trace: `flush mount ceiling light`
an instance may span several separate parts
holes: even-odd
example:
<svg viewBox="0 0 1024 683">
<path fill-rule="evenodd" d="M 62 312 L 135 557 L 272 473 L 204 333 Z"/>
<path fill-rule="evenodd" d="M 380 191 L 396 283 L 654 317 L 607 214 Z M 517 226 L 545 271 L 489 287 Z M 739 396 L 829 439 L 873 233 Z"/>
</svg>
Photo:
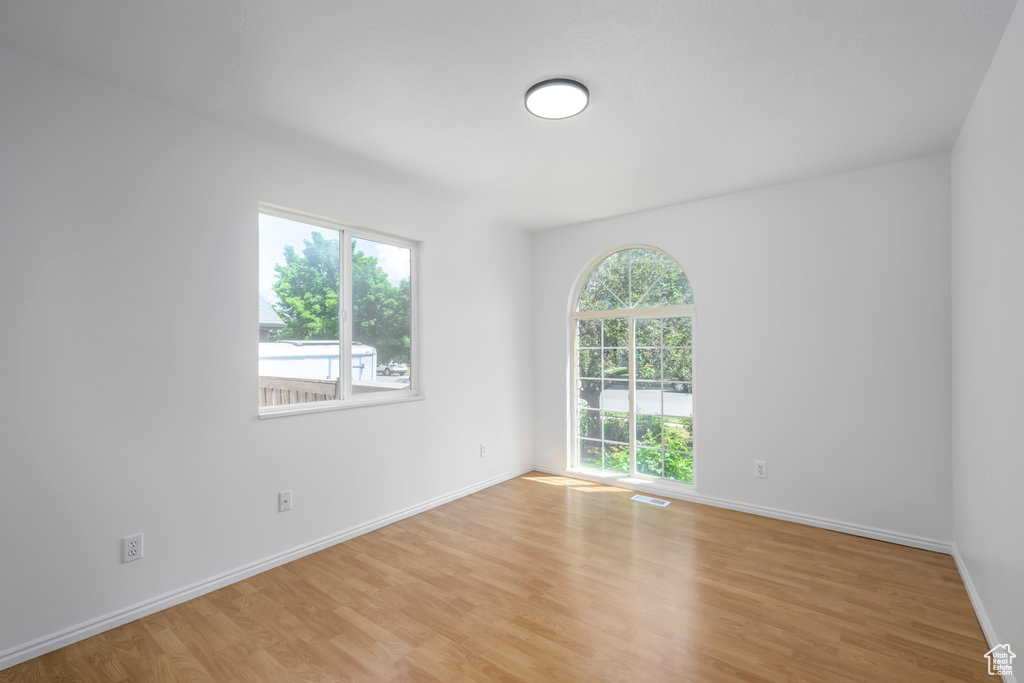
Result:
<svg viewBox="0 0 1024 683">
<path fill-rule="evenodd" d="M 589 100 L 589 91 L 584 85 L 574 80 L 562 78 L 557 78 L 538 82 L 527 90 L 525 96 L 525 105 L 528 111 L 538 117 L 546 119 L 563 119 L 577 115 L 587 107 Z"/>
</svg>

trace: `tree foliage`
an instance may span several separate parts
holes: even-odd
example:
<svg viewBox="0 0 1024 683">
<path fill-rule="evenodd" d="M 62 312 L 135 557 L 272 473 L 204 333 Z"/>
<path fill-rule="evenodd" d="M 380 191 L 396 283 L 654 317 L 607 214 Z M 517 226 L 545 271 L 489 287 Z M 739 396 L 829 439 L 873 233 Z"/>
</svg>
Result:
<svg viewBox="0 0 1024 683">
<path fill-rule="evenodd" d="M 325 340 L 338 339 L 339 323 L 340 268 L 339 263 L 339 240 L 326 240 L 320 233 L 314 232 L 311 240 L 304 240 L 305 247 L 300 257 L 291 245 L 284 247 L 285 264 L 275 266 L 277 277 L 273 287 L 279 301 L 275 309 L 287 326 L 271 338 L 305 340 Z"/>
<path fill-rule="evenodd" d="M 353 247 L 352 265 L 353 287 L 353 339 L 375 347 L 380 361 L 395 361 L 408 363 L 410 359 L 411 288 L 409 280 L 403 279 L 397 286 L 390 283 L 385 273 L 378 264 L 376 259 L 365 255 Z"/>
<path fill-rule="evenodd" d="M 276 266 L 277 278 L 273 287 L 279 301 L 275 309 L 287 326 L 274 335 L 272 339 L 329 340 L 339 338 L 339 295 L 341 290 L 339 254 L 339 241 L 326 239 L 315 231 L 304 243 L 302 254 L 298 255 L 292 245 L 284 248 L 285 263 Z M 411 286 L 406 278 L 396 285 L 392 284 L 376 259 L 365 255 L 353 245 L 352 266 L 353 340 L 375 347 L 380 361 L 410 362 Z"/>
</svg>

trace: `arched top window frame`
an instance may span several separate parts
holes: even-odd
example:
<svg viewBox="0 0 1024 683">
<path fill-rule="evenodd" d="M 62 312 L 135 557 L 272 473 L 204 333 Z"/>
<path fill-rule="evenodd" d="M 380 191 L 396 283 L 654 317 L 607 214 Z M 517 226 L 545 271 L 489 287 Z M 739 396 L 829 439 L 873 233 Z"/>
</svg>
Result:
<svg viewBox="0 0 1024 683">
<path fill-rule="evenodd" d="M 644 311 L 676 309 L 692 311 L 695 307 L 695 297 L 688 275 L 676 259 L 664 250 L 650 245 L 629 245 L 615 248 L 595 259 L 583 273 L 575 288 L 573 300 L 573 314 L 587 317 L 613 311 L 620 314 L 625 311 Z M 593 292 L 591 301 L 596 303 L 602 299 L 612 305 L 601 307 L 593 306 L 590 301 L 584 304 L 584 296 L 589 294 L 588 289 Z M 645 256 L 637 252 L 648 252 L 658 260 L 635 263 L 637 256 Z M 613 277 L 624 281 L 626 292 L 609 285 Z"/>
</svg>

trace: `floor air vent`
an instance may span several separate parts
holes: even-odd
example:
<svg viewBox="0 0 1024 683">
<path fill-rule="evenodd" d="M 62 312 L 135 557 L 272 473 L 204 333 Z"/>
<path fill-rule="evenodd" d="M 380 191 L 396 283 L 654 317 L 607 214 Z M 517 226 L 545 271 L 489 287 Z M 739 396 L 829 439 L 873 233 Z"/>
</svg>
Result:
<svg viewBox="0 0 1024 683">
<path fill-rule="evenodd" d="M 631 500 L 661 507 L 666 507 L 671 503 L 666 500 L 654 498 L 640 494 L 632 496 Z"/>
</svg>

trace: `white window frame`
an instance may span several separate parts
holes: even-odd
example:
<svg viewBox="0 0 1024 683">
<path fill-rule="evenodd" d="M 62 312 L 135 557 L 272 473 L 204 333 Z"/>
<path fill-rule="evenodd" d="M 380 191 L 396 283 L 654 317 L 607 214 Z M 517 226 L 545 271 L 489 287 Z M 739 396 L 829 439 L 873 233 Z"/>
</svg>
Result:
<svg viewBox="0 0 1024 683">
<path fill-rule="evenodd" d="M 680 487 L 691 492 L 696 490 L 698 479 L 698 447 L 696 378 L 697 374 L 697 333 L 696 304 L 665 307 L 609 309 L 596 311 L 576 311 L 584 287 L 591 273 L 606 259 L 617 252 L 629 249 L 645 249 L 660 252 L 671 258 L 664 250 L 648 245 L 628 245 L 618 247 L 605 253 L 589 265 L 580 276 L 571 301 L 571 313 L 569 322 L 570 372 L 569 396 L 571 403 L 567 470 L 606 480 L 633 480 L 671 487 Z M 693 482 L 684 482 L 639 472 L 637 468 L 635 431 L 636 427 L 635 400 L 636 383 L 635 368 L 635 324 L 637 320 L 667 318 L 686 317 L 691 320 L 691 359 L 693 376 L 691 380 L 693 439 Z M 628 401 L 629 423 L 629 455 L 630 469 L 628 473 L 613 472 L 580 465 L 578 388 L 579 376 L 579 341 L 577 331 L 578 321 L 610 319 L 623 318 L 628 320 L 628 358 L 629 380 Z"/>
<path fill-rule="evenodd" d="M 338 232 L 341 293 L 339 300 L 339 356 L 342 367 L 338 380 L 338 393 L 340 398 L 334 400 L 276 406 L 257 406 L 259 418 L 268 418 L 421 400 L 424 398 L 421 376 L 422 367 L 419 351 L 419 254 L 421 243 L 391 234 L 345 224 L 339 221 L 266 203 L 258 203 L 258 214 L 264 214 Z M 359 238 L 408 249 L 410 253 L 410 387 L 377 393 L 356 394 L 352 392 L 352 280 L 352 240 Z"/>
</svg>

